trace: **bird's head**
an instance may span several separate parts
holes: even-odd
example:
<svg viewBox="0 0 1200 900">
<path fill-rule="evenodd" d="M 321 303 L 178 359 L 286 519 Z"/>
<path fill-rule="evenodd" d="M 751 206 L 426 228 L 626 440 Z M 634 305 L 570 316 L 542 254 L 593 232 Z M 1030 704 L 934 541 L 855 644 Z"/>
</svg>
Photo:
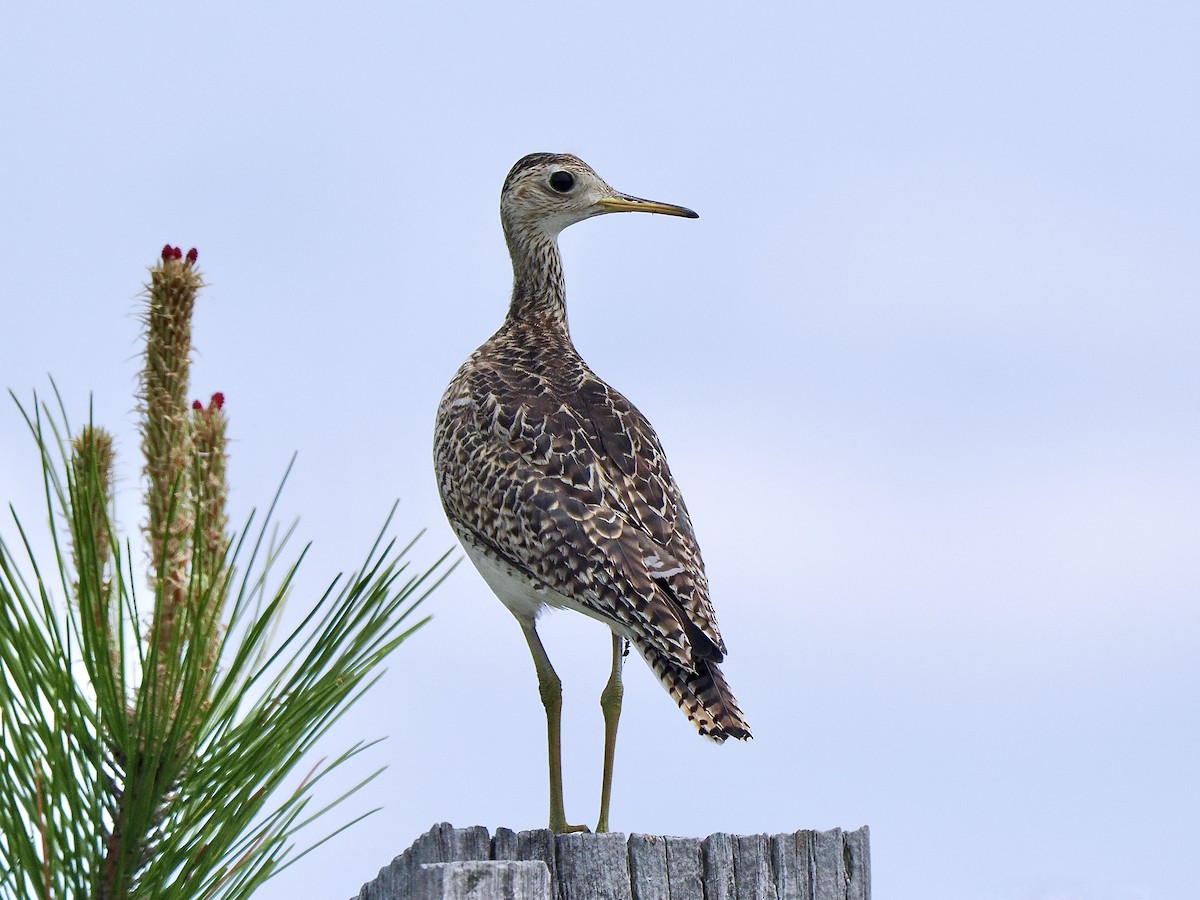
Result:
<svg viewBox="0 0 1200 900">
<path fill-rule="evenodd" d="M 591 217 L 612 212 L 648 212 L 692 218 L 699 216 L 691 210 L 680 206 L 642 199 L 615 191 L 587 164 L 574 155 L 538 153 L 528 155 L 517 162 L 507 176 L 501 193 L 501 216 L 506 234 L 535 233 L 553 239 L 567 226 Z"/>
</svg>

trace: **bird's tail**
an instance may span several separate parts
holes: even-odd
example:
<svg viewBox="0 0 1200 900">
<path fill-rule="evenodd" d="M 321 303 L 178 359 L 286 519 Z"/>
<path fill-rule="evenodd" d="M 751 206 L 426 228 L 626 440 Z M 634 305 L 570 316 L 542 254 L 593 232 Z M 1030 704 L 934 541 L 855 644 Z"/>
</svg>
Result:
<svg viewBox="0 0 1200 900">
<path fill-rule="evenodd" d="M 709 660 L 698 660 L 695 672 L 687 669 L 652 645 L 635 642 L 643 657 L 677 704 L 702 735 L 720 744 L 730 737 L 745 740 L 752 737 L 749 727 L 717 663 Z"/>
</svg>

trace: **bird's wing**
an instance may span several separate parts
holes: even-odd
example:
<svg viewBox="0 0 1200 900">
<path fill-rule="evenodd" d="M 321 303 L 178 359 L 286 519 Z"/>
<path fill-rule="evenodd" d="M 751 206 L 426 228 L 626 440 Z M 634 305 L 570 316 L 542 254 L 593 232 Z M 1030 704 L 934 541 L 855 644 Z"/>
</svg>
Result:
<svg viewBox="0 0 1200 900">
<path fill-rule="evenodd" d="M 639 529 L 666 552 L 647 562 L 650 576 L 679 603 L 689 622 L 703 637 L 692 637 L 699 656 L 719 661 L 726 651 L 709 597 L 708 581 L 685 501 L 671 473 L 658 436 L 644 415 L 622 394 L 589 372 L 578 392 L 601 448 L 596 457 L 608 485 L 609 503 L 625 512 Z"/>
<path fill-rule="evenodd" d="M 708 596 L 708 585 L 688 514 L 653 428 L 630 402 L 584 368 L 568 389 L 540 390 L 532 383 L 513 383 L 519 374 L 477 361 L 447 394 L 439 414 L 438 452 L 453 446 L 454 459 L 439 461 L 442 472 L 454 471 L 455 487 L 441 486 L 447 512 L 457 525 L 540 583 L 647 640 L 683 665 L 693 668 L 697 659 L 721 660 L 724 648 Z"/>
</svg>

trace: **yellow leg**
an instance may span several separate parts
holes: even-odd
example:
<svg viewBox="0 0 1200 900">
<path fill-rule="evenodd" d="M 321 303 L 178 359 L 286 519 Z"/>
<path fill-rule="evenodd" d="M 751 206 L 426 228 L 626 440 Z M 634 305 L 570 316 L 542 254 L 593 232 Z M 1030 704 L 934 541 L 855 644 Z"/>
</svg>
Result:
<svg viewBox="0 0 1200 900">
<path fill-rule="evenodd" d="M 613 663 L 610 678 L 601 694 L 600 702 L 605 722 L 605 739 L 600 816 L 596 829 L 597 834 L 609 831 L 609 815 L 616 740 L 623 695 L 622 673 L 623 661 L 626 650 L 624 637 L 613 634 Z"/>
<path fill-rule="evenodd" d="M 522 627 L 533 657 L 539 683 L 539 691 L 546 713 L 549 762 L 550 800 L 549 829 L 556 833 L 588 831 L 586 825 L 568 825 L 565 816 L 562 783 L 561 750 L 561 681 L 553 668 L 532 622 L 522 623 Z"/>
</svg>

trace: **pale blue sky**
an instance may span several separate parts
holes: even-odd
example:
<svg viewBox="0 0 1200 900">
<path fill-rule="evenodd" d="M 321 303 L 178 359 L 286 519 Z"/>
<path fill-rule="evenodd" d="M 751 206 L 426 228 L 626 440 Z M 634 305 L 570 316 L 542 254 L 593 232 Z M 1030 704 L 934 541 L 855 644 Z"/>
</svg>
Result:
<svg viewBox="0 0 1200 900">
<path fill-rule="evenodd" d="M 1200 676 L 1200 215 L 1200 8 L 1193 3 L 631 4 L 362 4 L 95 5 L 8 4 L 0 13 L 0 385 L 26 396 L 52 372 L 79 418 L 94 390 L 98 418 L 120 432 L 127 529 L 138 521 L 134 415 L 138 285 L 163 242 L 197 247 L 209 284 L 196 316 L 195 395 L 225 391 L 233 436 L 233 500 L 239 515 L 267 501 L 293 450 L 300 458 L 283 505 L 315 543 L 304 581 L 314 597 L 332 572 L 355 565 L 394 497 L 402 497 L 401 535 L 429 526 L 417 557 L 428 561 L 453 543 L 431 478 L 430 439 L 436 401 L 455 368 L 503 319 L 511 279 L 497 215 L 499 185 L 512 162 L 530 150 L 575 151 L 620 190 L 696 208 L 699 221 L 612 215 L 563 234 L 572 331 L 584 356 L 656 423 L 694 518 L 730 653 L 726 670 L 757 737 L 751 745 L 714 747 L 700 739 L 638 660 L 629 665 L 612 816 L 617 830 L 695 835 L 871 825 L 876 896 L 897 900 L 1150 900 L 1194 893 L 1200 780 L 1196 773 Z M 386 810 L 274 881 L 263 897 L 346 898 L 433 822 L 540 828 L 546 816 L 543 718 L 528 653 L 513 620 L 467 565 L 429 603 L 436 620 L 397 655 L 387 676 L 326 743 L 326 752 L 387 733 L 367 762 L 392 766 L 357 808 L 381 802 Z M 599 625 L 559 613 L 541 629 L 565 683 L 567 817 L 595 820 L 608 640 Z M 0 495 L 37 520 L 34 457 L 15 408 L 0 409 Z"/>
</svg>

